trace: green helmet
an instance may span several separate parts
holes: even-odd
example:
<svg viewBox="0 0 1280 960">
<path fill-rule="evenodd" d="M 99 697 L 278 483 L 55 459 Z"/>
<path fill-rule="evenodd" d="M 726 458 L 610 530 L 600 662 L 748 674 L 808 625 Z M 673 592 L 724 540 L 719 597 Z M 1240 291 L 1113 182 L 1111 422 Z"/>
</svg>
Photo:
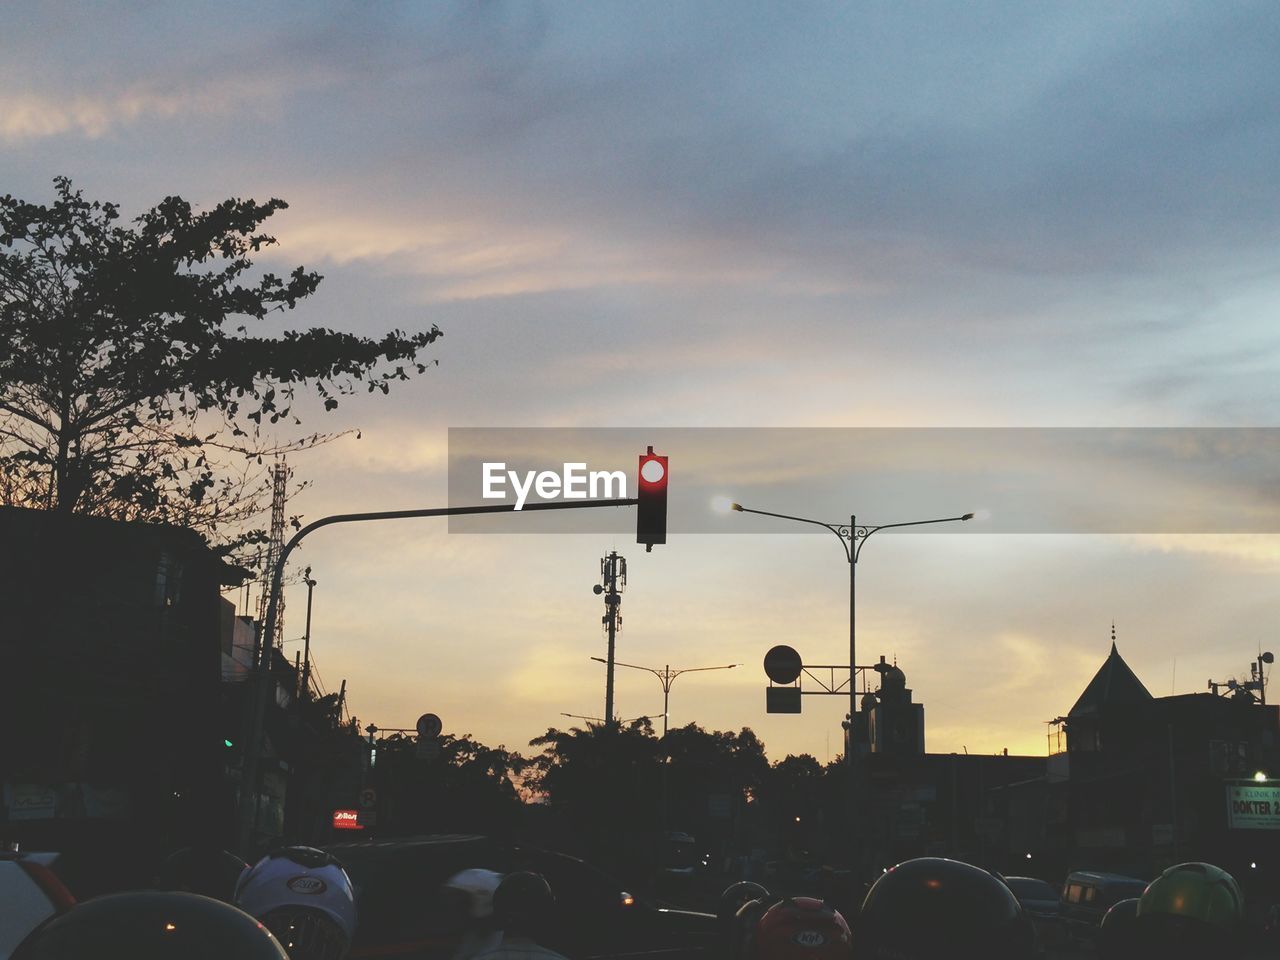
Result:
<svg viewBox="0 0 1280 960">
<path fill-rule="evenodd" d="M 1183 918 L 1205 924 L 1227 932 L 1234 931 L 1243 917 L 1243 897 L 1239 886 L 1233 877 L 1221 868 L 1203 862 L 1188 862 L 1168 868 L 1148 886 L 1139 900 L 1137 911 L 1138 918 L 1159 917 Z"/>
</svg>

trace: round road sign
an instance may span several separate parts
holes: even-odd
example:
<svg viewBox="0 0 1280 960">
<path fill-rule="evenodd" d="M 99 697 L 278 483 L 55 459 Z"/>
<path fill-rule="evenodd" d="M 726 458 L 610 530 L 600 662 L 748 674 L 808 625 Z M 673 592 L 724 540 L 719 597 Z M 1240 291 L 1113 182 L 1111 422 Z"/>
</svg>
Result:
<svg viewBox="0 0 1280 960">
<path fill-rule="evenodd" d="M 371 787 L 367 787 L 362 790 L 360 794 L 359 800 L 361 808 L 366 809 L 371 809 L 376 806 L 377 795 L 375 789 Z"/>
<path fill-rule="evenodd" d="M 416 729 L 419 736 L 426 739 L 436 738 L 442 732 L 442 722 L 438 716 L 432 713 L 425 713 L 417 720 Z"/>
<path fill-rule="evenodd" d="M 794 682 L 800 675 L 802 668 L 802 660 L 800 655 L 794 648 L 784 645 L 777 645 L 770 649 L 764 657 L 764 669 L 769 679 L 778 684 L 789 684 Z"/>
</svg>

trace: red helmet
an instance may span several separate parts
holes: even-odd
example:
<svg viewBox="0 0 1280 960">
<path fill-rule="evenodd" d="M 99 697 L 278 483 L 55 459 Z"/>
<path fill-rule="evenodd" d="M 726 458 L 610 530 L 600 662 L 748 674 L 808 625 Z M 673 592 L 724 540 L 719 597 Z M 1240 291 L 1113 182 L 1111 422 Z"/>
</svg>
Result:
<svg viewBox="0 0 1280 960">
<path fill-rule="evenodd" d="M 847 960 L 851 955 L 851 942 L 849 926 L 839 912 L 824 902 L 813 898 L 799 897 L 782 900 L 770 907 L 759 920 L 750 950 L 752 960 Z"/>
</svg>

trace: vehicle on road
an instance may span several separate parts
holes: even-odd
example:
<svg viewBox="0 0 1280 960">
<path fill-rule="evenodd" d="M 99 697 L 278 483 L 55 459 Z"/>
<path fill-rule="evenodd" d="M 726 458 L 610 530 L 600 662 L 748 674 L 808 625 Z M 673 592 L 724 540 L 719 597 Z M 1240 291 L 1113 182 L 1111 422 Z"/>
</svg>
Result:
<svg viewBox="0 0 1280 960">
<path fill-rule="evenodd" d="M 1064 883 L 1060 898 L 1061 913 L 1070 936 L 1074 939 L 1094 942 L 1102 920 L 1108 910 L 1119 901 L 1141 896 L 1147 886 L 1147 881 L 1124 875 L 1098 871 L 1078 870 L 1070 873 Z"/>
<path fill-rule="evenodd" d="M 717 947 L 717 923 L 715 915 L 667 908 L 630 893 L 620 882 L 575 857 L 470 834 L 335 843 L 324 848 L 344 865 L 355 887 L 358 922 L 350 956 L 354 960 L 414 952 L 414 956 L 448 958 L 459 935 L 458 918 L 449 915 L 442 889 L 446 880 L 463 869 L 482 868 L 505 874 L 521 869 L 545 876 L 557 899 L 541 943 L 573 960 L 607 958 L 611 960 L 644 954 L 646 960 L 695 960 L 710 955 Z"/>
<path fill-rule="evenodd" d="M 1053 947 L 1066 941 L 1066 928 L 1061 913 L 1059 893 L 1051 884 L 1037 878 L 1012 876 L 1005 879 L 1024 911 L 1033 921 L 1041 944 L 1047 947 Z"/>
</svg>

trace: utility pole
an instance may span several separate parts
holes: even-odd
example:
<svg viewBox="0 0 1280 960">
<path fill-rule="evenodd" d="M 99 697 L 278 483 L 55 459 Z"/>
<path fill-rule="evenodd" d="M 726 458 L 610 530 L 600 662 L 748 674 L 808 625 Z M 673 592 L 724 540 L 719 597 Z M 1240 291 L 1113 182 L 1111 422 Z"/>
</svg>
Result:
<svg viewBox="0 0 1280 960">
<path fill-rule="evenodd" d="M 621 591 L 626 589 L 626 559 L 613 551 L 601 560 L 601 583 L 592 587 L 595 594 L 604 596 L 605 612 L 602 621 L 607 633 L 607 663 L 605 714 L 605 724 L 612 724 L 614 719 L 614 662 L 617 630 L 621 627 Z"/>
<path fill-rule="evenodd" d="M 311 621 L 312 607 L 312 594 L 317 582 L 311 576 L 311 567 L 307 566 L 304 572 L 304 581 L 308 590 L 307 595 L 306 622 L 304 638 L 304 649 L 302 675 L 302 693 L 304 697 L 309 698 L 310 658 Z"/>
</svg>

